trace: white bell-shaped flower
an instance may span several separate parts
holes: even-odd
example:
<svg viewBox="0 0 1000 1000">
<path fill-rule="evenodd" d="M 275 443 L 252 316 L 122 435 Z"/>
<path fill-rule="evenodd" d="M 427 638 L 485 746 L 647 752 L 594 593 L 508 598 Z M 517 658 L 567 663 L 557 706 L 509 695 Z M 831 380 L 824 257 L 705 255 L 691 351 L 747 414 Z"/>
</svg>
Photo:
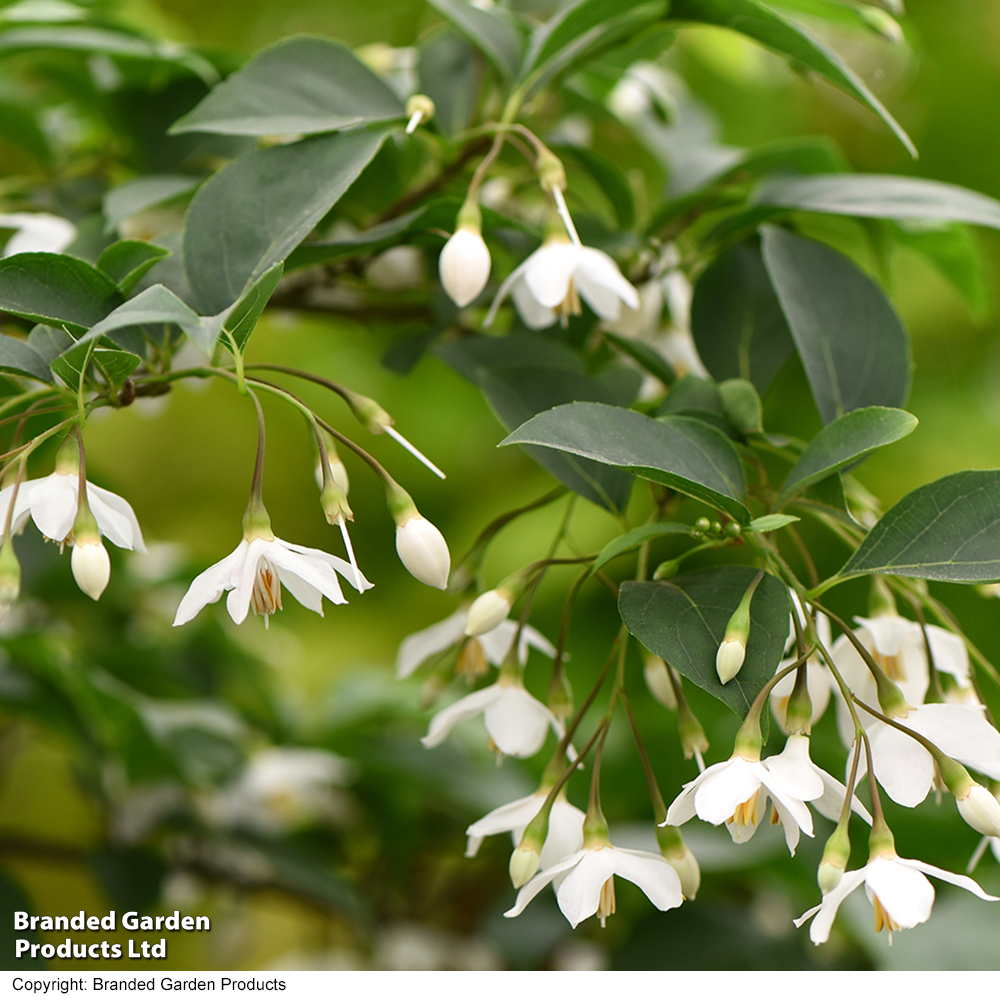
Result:
<svg viewBox="0 0 1000 1000">
<path fill-rule="evenodd" d="M 429 521 L 420 514 L 413 514 L 401 525 L 397 525 L 396 546 L 398 555 L 407 570 L 419 581 L 440 590 L 446 589 L 450 570 L 450 555 L 447 544 L 441 532 Z"/>
<path fill-rule="evenodd" d="M 439 258 L 439 271 L 442 284 L 446 292 L 457 305 L 464 308 L 476 299 L 484 289 L 489 278 L 491 263 L 490 252 L 480 232 L 468 227 L 459 227 L 447 242 Z"/>
</svg>

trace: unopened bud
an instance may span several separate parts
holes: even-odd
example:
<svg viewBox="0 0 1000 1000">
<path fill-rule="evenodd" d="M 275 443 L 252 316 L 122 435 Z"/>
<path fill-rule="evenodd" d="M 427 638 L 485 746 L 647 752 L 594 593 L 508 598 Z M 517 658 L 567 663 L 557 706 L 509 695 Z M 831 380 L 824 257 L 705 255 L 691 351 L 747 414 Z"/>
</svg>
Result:
<svg viewBox="0 0 1000 1000">
<path fill-rule="evenodd" d="M 21 568 L 14 552 L 12 540 L 8 536 L 0 547 L 0 620 L 1 622 L 20 595 Z"/>
<path fill-rule="evenodd" d="M 491 255 L 481 233 L 481 212 L 474 201 L 466 201 L 458 217 L 456 230 L 446 243 L 439 258 L 439 270 L 441 281 L 447 293 L 459 307 L 465 307 L 479 296 L 488 281 L 491 268 Z"/>
<path fill-rule="evenodd" d="M 71 558 L 71 568 L 75 579 L 81 590 L 95 601 L 99 599 L 106 588 L 110 578 L 110 557 L 98 535 L 76 536 Z"/>
<path fill-rule="evenodd" d="M 654 571 L 652 579 L 657 581 L 668 579 L 676 575 L 680 570 L 682 563 L 682 559 L 676 558 L 661 562 Z"/>
<path fill-rule="evenodd" d="M 450 555 L 446 541 L 440 531 L 414 509 L 414 514 L 401 523 L 397 522 L 396 546 L 399 557 L 406 569 L 419 581 L 442 591 L 447 588 L 450 565 Z"/>
<path fill-rule="evenodd" d="M 701 876 L 700 867 L 694 855 L 685 844 L 678 828 L 666 825 L 656 827 L 656 833 L 661 854 L 678 875 L 684 897 L 689 900 L 694 900 L 700 887 Z"/>
<path fill-rule="evenodd" d="M 477 636 L 491 631 L 507 618 L 510 613 L 513 601 L 512 595 L 501 587 L 482 593 L 474 602 L 469 609 L 465 632 L 466 636 Z"/>
<path fill-rule="evenodd" d="M 989 837 L 1000 837 L 1000 803 L 994 795 L 983 786 L 975 782 L 971 782 L 963 797 L 956 796 L 956 804 L 962 817 L 968 825 L 978 832 Z"/>
<path fill-rule="evenodd" d="M 703 516 L 697 519 L 693 527 L 695 531 L 702 534 L 707 532 L 711 526 L 711 524 L 708 518 Z"/>
<path fill-rule="evenodd" d="M 746 650 L 746 642 L 741 638 L 727 638 L 722 642 L 717 653 L 716 662 L 717 673 L 721 682 L 725 685 L 738 674 L 744 662 Z"/>
<path fill-rule="evenodd" d="M 669 667 L 662 658 L 652 655 L 648 655 L 645 660 L 644 673 L 646 684 L 656 700 L 672 711 L 677 709 L 677 700 L 673 684 L 669 675 Z"/>
<path fill-rule="evenodd" d="M 839 883 L 848 864 L 850 855 L 850 842 L 847 829 L 838 825 L 827 841 L 818 871 L 817 876 L 818 885 L 824 895 L 832 891 Z"/>
<path fill-rule="evenodd" d="M 514 888 L 519 889 L 528 882 L 538 872 L 540 865 L 540 851 L 533 845 L 525 845 L 523 840 L 512 853 L 509 865 L 509 873 Z"/>
</svg>

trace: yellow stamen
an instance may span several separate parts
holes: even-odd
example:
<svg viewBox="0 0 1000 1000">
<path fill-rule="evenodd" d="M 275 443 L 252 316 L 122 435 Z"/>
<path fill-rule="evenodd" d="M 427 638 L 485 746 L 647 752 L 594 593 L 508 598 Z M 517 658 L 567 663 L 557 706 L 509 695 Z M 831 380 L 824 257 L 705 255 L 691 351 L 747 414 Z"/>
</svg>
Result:
<svg viewBox="0 0 1000 1000">
<path fill-rule="evenodd" d="M 263 615 L 265 619 L 265 628 L 269 627 L 268 616 L 281 609 L 281 590 L 280 579 L 277 572 L 265 557 L 261 557 L 258 562 L 251 598 L 251 604 L 255 614 Z"/>
<path fill-rule="evenodd" d="M 605 927 L 606 918 L 616 912 L 616 903 L 614 885 L 614 877 L 613 875 L 606 880 L 601 889 L 597 914 L 601 924 L 602 928 Z"/>
<path fill-rule="evenodd" d="M 750 798 L 738 805 L 728 822 L 739 827 L 751 826 L 756 827 L 760 819 L 760 788 Z"/>
<path fill-rule="evenodd" d="M 560 319 L 561 325 L 565 328 L 571 315 L 582 315 L 582 309 L 578 293 L 574 281 L 571 276 L 569 283 L 566 296 L 562 302 L 557 308 Z"/>
<path fill-rule="evenodd" d="M 482 645 L 478 638 L 472 637 L 464 646 L 460 655 L 456 670 L 459 675 L 464 676 L 470 685 L 474 683 L 477 677 L 484 675 L 488 672 L 488 665 Z"/>
<path fill-rule="evenodd" d="M 889 678 L 894 681 L 907 681 L 907 676 L 902 662 L 902 658 L 898 655 L 889 655 L 883 654 L 875 650 L 872 655 L 875 660 Z"/>
<path fill-rule="evenodd" d="M 872 898 L 874 913 L 874 926 L 876 934 L 886 929 L 891 945 L 892 937 L 892 933 L 901 929 L 900 925 L 897 924 L 885 910 L 877 896 L 873 894 Z"/>
</svg>

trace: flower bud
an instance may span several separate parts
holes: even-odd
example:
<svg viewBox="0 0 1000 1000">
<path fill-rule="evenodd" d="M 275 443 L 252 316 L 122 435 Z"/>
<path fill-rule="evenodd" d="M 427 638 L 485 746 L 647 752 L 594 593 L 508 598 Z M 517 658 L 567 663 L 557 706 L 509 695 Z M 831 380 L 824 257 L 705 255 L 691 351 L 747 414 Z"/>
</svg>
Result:
<svg viewBox="0 0 1000 1000">
<path fill-rule="evenodd" d="M 832 891 L 839 884 L 849 862 L 850 850 L 850 843 L 847 829 L 838 825 L 827 841 L 817 874 L 817 881 L 822 893 L 825 895 Z"/>
<path fill-rule="evenodd" d="M 512 853 L 509 865 L 510 878 L 515 889 L 519 889 L 529 881 L 537 872 L 540 866 L 540 852 L 532 845 L 527 846 L 522 842 Z"/>
<path fill-rule="evenodd" d="M 491 258 L 489 250 L 481 234 L 481 214 L 475 202 L 467 201 L 459 214 L 456 230 L 446 243 L 439 258 L 439 270 L 441 281 L 447 293 L 459 307 L 464 307 L 476 299 L 483 290 L 488 280 L 491 268 Z"/>
<path fill-rule="evenodd" d="M 95 601 L 100 598 L 110 580 L 110 559 L 106 549 L 98 536 L 95 534 L 76 539 L 72 552 L 71 566 L 74 577 L 81 590 Z"/>
<path fill-rule="evenodd" d="M 694 855 L 685 844 L 679 830 L 675 826 L 663 825 L 656 828 L 657 838 L 661 854 L 678 875 L 684 897 L 689 900 L 694 900 L 700 887 L 701 876 L 700 867 Z"/>
<path fill-rule="evenodd" d="M 474 601 L 469 610 L 465 631 L 466 636 L 476 636 L 481 635 L 492 630 L 509 616 L 512 605 L 511 595 L 501 587 L 483 593 Z"/>
<path fill-rule="evenodd" d="M 963 797 L 956 796 L 956 804 L 961 815 L 968 825 L 978 832 L 989 837 L 1000 837 L 1000 803 L 994 795 L 983 786 L 973 781 Z"/>
<path fill-rule="evenodd" d="M 646 684 L 656 700 L 672 711 L 677 709 L 677 700 L 673 685 L 668 672 L 670 668 L 662 658 L 648 654 L 645 660 L 644 673 Z"/>
<path fill-rule="evenodd" d="M 739 638 L 725 638 L 721 644 L 717 653 L 716 662 L 717 673 L 722 683 L 726 684 L 736 676 L 742 667 L 745 658 L 746 646 L 745 641 Z"/>
<path fill-rule="evenodd" d="M 415 578 L 429 586 L 442 590 L 447 588 L 450 566 L 450 555 L 446 541 L 440 531 L 413 508 L 414 512 L 402 523 L 398 523 L 396 534 L 396 546 L 399 557 L 405 567 Z"/>
</svg>

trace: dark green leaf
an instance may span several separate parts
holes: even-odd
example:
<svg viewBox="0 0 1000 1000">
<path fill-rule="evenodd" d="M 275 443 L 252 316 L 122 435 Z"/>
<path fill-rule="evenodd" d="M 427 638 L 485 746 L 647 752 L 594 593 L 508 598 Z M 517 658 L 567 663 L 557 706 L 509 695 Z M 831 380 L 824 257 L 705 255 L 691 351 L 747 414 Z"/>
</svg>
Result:
<svg viewBox="0 0 1000 1000">
<path fill-rule="evenodd" d="M 597 573 L 605 564 L 621 555 L 637 548 L 645 542 L 655 538 L 670 534 L 682 534 L 690 537 L 691 528 L 689 525 L 672 522 L 666 522 L 641 526 L 625 533 L 609 542 L 601 551 L 591 567 L 591 573 Z"/>
<path fill-rule="evenodd" d="M 854 528 L 860 525 L 853 516 L 847 502 L 841 473 L 837 472 L 832 475 L 808 487 L 804 493 L 792 498 L 790 503 L 804 509 L 810 513 L 826 515 Z"/>
<path fill-rule="evenodd" d="M 503 10 L 488 10 L 474 7 L 463 0 L 427 0 L 443 16 L 466 38 L 485 55 L 502 76 L 509 80 L 516 76 L 521 63 L 523 46 L 519 31 L 505 18 Z"/>
<path fill-rule="evenodd" d="M 745 494 L 745 480 L 739 455 L 724 434 L 699 420 L 686 417 L 666 417 L 656 420 L 630 410 L 598 403 L 577 402 L 539 414 L 520 427 L 500 444 L 531 444 L 555 449 L 628 470 L 634 474 L 671 487 L 725 511 L 741 523 L 747 523 L 751 518 L 741 499 Z"/>
<path fill-rule="evenodd" d="M 763 257 L 804 366 L 819 411 L 825 424 L 854 409 L 869 406 L 903 406 L 909 393 L 910 359 L 908 336 L 890 303 L 876 283 L 846 257 L 825 245 L 770 226 L 763 229 Z"/>
<path fill-rule="evenodd" d="M 677 380 L 677 376 L 668 362 L 659 353 L 655 348 L 638 340 L 621 336 L 605 331 L 603 335 L 609 341 L 639 364 L 643 368 L 662 382 L 667 386 L 671 385 Z"/>
<path fill-rule="evenodd" d="M 813 70 L 873 110 L 889 127 L 913 156 L 917 156 L 916 149 L 907 134 L 869 89 L 835 54 L 805 32 L 795 24 L 756 0 L 671 0 L 670 18 L 716 25 L 732 29 L 752 39 L 782 55 Z"/>
<path fill-rule="evenodd" d="M 618 386 L 608 380 L 588 378 L 578 355 L 562 344 L 539 336 L 513 335 L 501 338 L 489 337 L 466 338 L 456 343 L 440 345 L 435 351 L 469 380 L 479 385 L 498 418 L 507 430 L 520 426 L 534 415 L 559 404 L 582 399 L 627 405 L 634 399 L 636 384 Z M 567 486 L 593 502 L 615 512 L 623 511 L 629 499 L 633 481 L 630 475 L 601 464 L 558 453 L 546 448 L 525 448 L 539 464 Z"/>
<path fill-rule="evenodd" d="M 101 371 L 108 382 L 114 385 L 121 385 L 135 370 L 142 363 L 142 359 L 135 354 L 127 351 L 98 348 L 92 353 L 92 360 L 95 366 Z"/>
<path fill-rule="evenodd" d="M 150 175 L 136 178 L 114 187 L 105 194 L 103 202 L 103 211 L 106 221 L 106 232 L 116 231 L 124 221 L 142 211 L 174 200 L 193 191 L 201 182 L 201 178 L 182 175 Z"/>
<path fill-rule="evenodd" d="M 794 350 L 794 342 L 756 244 L 744 242 L 727 251 L 705 270 L 695 285 L 691 311 L 691 329 L 699 355 L 709 372 L 719 381 L 737 377 L 750 381 L 763 396 Z"/>
<path fill-rule="evenodd" d="M 551 149 L 565 161 L 578 163 L 593 179 L 613 210 L 619 227 L 625 230 L 631 229 L 635 225 L 636 214 L 634 197 L 631 185 L 623 173 L 613 161 L 597 151 L 581 146 L 560 143 L 550 145 Z"/>
<path fill-rule="evenodd" d="M 751 567 L 733 565 L 708 569 L 679 576 L 663 582 L 624 582 L 619 591 L 619 610 L 628 629 L 644 646 L 702 689 L 723 702 L 742 717 L 763 685 L 773 676 L 780 661 L 789 632 L 790 603 L 787 588 L 775 577 L 765 574 L 752 599 L 750 610 L 751 625 L 744 663 L 738 675 L 725 686 L 720 682 L 716 669 L 716 656 L 730 619 L 757 572 Z"/>
<path fill-rule="evenodd" d="M 81 333 L 102 319 L 123 300 L 115 283 L 101 271 L 77 258 L 53 253 L 22 253 L 0 260 L 0 309 L 42 324 L 64 325 L 73 332 Z"/>
<path fill-rule="evenodd" d="M 795 516 L 782 514 L 770 514 L 755 519 L 743 530 L 753 533 L 761 533 L 774 531 L 793 523 L 800 521 L 801 519 Z"/>
<path fill-rule="evenodd" d="M 169 250 L 143 241 L 135 240 L 120 240 L 109 247 L 102 253 L 97 262 L 97 266 L 115 281 L 123 295 L 128 296 L 133 290 L 143 276 L 159 261 L 170 254 Z"/>
<path fill-rule="evenodd" d="M 762 405 L 760 397 L 751 382 L 737 378 L 727 380 L 717 385 L 725 417 L 735 429 L 745 436 L 762 433 Z"/>
<path fill-rule="evenodd" d="M 837 0 L 773 0 L 772 5 L 790 12 L 845 27 L 862 29 L 873 32 L 890 41 L 901 41 L 903 37 L 902 30 L 897 23 L 887 11 L 865 4 L 855 5 Z"/>
<path fill-rule="evenodd" d="M 787 476 L 779 498 L 775 505 L 780 508 L 796 493 L 836 471 L 854 463 L 874 450 L 901 439 L 913 431 L 917 425 L 918 420 L 906 411 L 882 407 L 868 407 L 851 411 L 828 424 L 810 441 Z"/>
<path fill-rule="evenodd" d="M 197 106 L 173 125 L 169 133 L 202 132 L 249 136 L 317 134 L 365 124 L 377 124 L 401 118 L 406 110 L 397 95 L 347 48 L 327 39 L 301 36 L 285 40 L 259 53 L 247 64 L 215 88 Z"/>
<path fill-rule="evenodd" d="M 1000 202 L 981 194 L 957 186 L 919 178 L 883 175 L 833 174 L 804 177 L 774 177 L 764 182 L 755 199 L 758 204 L 805 211 L 865 217 L 901 219 L 931 219 L 962 222 L 1000 229 Z"/>
<path fill-rule="evenodd" d="M 52 378 L 48 363 L 32 346 L 18 339 L 5 335 L 0 334 L 0 371 L 11 374 L 27 376 L 34 379 L 51 382 Z"/>
<path fill-rule="evenodd" d="M 159 898 L 163 880 L 169 870 L 167 864 L 159 854 L 147 847 L 105 847 L 90 855 L 90 862 L 110 903 L 121 911 L 144 912 L 154 907 Z"/>
<path fill-rule="evenodd" d="M 536 85 L 602 49 L 633 36 L 643 27 L 656 21 L 666 13 L 668 6 L 666 0 L 572 0 L 534 32 L 521 74 L 522 80 L 531 77 Z"/>
<path fill-rule="evenodd" d="M 197 193 L 188 212 L 184 241 L 185 265 L 195 302 L 201 312 L 212 315 L 227 308 L 277 262 L 283 261 L 335 204 L 377 152 L 389 133 L 385 129 L 372 132 L 358 131 L 317 136 L 288 145 L 254 150 L 244 155 L 213 176 Z"/>
<path fill-rule="evenodd" d="M 837 575 L 841 578 L 879 573 L 955 582 L 981 583 L 1000 580 L 1000 470 L 981 470 L 955 473 L 921 487 L 905 496 L 876 523 L 857 551 Z"/>
<path fill-rule="evenodd" d="M 478 71 L 475 51 L 465 40 L 452 31 L 444 31 L 420 48 L 418 70 L 420 91 L 430 97 L 435 106 L 435 122 L 447 135 L 452 136 L 468 126 L 475 108 L 478 92 Z"/>
</svg>

